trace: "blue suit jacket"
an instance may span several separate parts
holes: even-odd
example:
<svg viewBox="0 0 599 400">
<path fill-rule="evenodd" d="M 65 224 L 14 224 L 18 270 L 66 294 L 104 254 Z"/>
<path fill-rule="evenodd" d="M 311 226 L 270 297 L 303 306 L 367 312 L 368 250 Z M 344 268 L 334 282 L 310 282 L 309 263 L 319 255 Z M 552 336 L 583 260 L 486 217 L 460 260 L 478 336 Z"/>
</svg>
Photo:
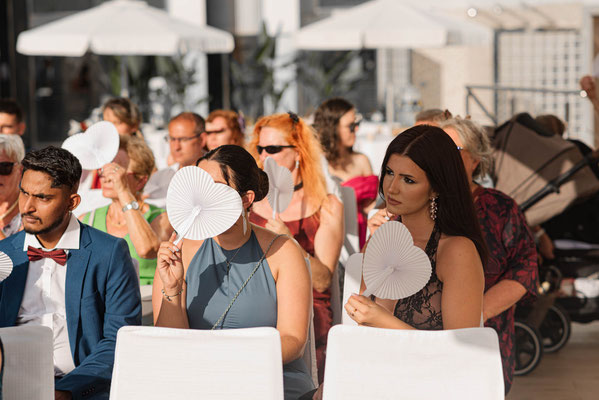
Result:
<svg viewBox="0 0 599 400">
<path fill-rule="evenodd" d="M 74 399 L 88 398 L 108 398 L 109 389 L 113 366 L 117 331 L 124 325 L 141 325 L 141 304 L 139 280 L 132 264 L 128 248 L 125 241 L 80 223 L 80 249 L 68 251 L 65 297 L 67 325 L 70 346 L 76 368 L 68 374 L 56 381 L 55 390 L 71 391 Z M 12 259 L 14 266 L 12 274 L 0 284 L 0 327 L 9 327 L 15 325 L 22 300 L 29 266 L 29 261 L 26 253 L 23 249 L 25 233 L 21 232 L 0 241 L 0 251 L 5 253 Z"/>
</svg>

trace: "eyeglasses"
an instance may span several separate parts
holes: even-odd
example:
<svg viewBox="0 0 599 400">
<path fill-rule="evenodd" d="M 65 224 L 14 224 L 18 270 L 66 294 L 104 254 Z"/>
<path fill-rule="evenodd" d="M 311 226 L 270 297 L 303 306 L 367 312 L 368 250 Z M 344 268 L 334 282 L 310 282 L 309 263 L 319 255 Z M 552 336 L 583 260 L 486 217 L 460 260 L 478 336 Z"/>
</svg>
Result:
<svg viewBox="0 0 599 400">
<path fill-rule="evenodd" d="M 203 132 L 202 132 L 189 137 L 182 137 L 176 138 L 169 136 L 168 136 L 164 138 L 166 142 L 170 143 L 173 142 L 185 143 L 190 141 L 194 139 L 199 137 Z"/>
<path fill-rule="evenodd" d="M 225 132 L 227 129 L 225 128 L 223 128 L 219 130 L 207 130 L 206 133 L 209 134 L 216 134 Z"/>
<path fill-rule="evenodd" d="M 362 121 L 361 119 L 359 120 L 357 120 L 349 124 L 349 129 L 351 133 L 355 133 L 356 130 L 359 126 Z"/>
<path fill-rule="evenodd" d="M 12 173 L 15 162 L 0 162 L 0 175 L 5 176 L 9 175 Z"/>
<path fill-rule="evenodd" d="M 275 154 L 280 152 L 285 148 L 293 148 L 296 146 L 290 145 L 270 145 L 268 146 L 257 146 L 258 154 L 262 154 L 262 153 L 265 149 L 268 154 Z"/>
</svg>

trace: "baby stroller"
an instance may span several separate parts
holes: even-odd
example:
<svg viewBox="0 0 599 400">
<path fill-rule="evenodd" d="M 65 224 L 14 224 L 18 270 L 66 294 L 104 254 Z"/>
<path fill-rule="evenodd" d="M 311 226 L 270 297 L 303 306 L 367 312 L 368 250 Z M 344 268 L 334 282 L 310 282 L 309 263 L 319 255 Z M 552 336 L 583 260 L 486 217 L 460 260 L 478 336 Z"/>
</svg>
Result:
<svg viewBox="0 0 599 400">
<path fill-rule="evenodd" d="M 582 204 L 595 201 L 599 204 L 599 181 L 589 168 L 589 164 L 596 161 L 582 155 L 574 144 L 544 129 L 529 114 L 518 114 L 491 133 L 495 163 L 494 176 L 495 188 L 511 196 L 519 204 L 531 226 L 542 225 L 552 239 L 569 239 L 570 248 L 564 248 L 566 242 L 557 240 L 554 260 L 542 262 L 539 266 L 540 287 L 537 300 L 532 304 L 518 304 L 516 311 L 516 375 L 524 375 L 534 370 L 539 363 L 544 352 L 557 351 L 567 343 L 570 335 L 570 319 L 583 322 L 599 319 L 599 299 L 579 298 L 571 289 L 565 296 L 561 287 L 564 279 L 587 277 L 599 270 L 599 248 L 585 242 L 572 249 L 572 237 L 568 237 L 563 228 L 564 220 L 573 225 L 572 232 L 588 231 L 578 226 L 588 223 L 596 225 L 599 220 L 589 221 L 584 218 L 576 220 L 571 217 Z"/>
</svg>

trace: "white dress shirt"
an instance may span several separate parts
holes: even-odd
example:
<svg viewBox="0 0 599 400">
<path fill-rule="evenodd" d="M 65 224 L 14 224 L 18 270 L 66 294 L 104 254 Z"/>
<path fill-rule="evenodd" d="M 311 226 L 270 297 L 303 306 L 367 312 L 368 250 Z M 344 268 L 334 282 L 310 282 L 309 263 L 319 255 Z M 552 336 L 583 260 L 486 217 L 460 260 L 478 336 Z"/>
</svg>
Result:
<svg viewBox="0 0 599 400">
<path fill-rule="evenodd" d="M 67 326 L 65 300 L 66 270 L 69 264 L 62 266 L 50 258 L 43 258 L 36 261 L 30 261 L 23 297 L 17 318 L 17 325 L 33 324 L 46 326 L 53 330 L 54 346 L 54 364 L 55 376 L 62 376 L 72 371 L 75 367 L 70 347 Z M 54 249 L 65 249 L 68 255 L 68 249 L 79 249 L 80 237 L 80 226 L 75 216 L 71 214 L 68 227 Z M 47 251 L 52 249 L 44 249 L 34 234 L 25 234 L 23 251 L 27 251 L 29 246 Z"/>
</svg>

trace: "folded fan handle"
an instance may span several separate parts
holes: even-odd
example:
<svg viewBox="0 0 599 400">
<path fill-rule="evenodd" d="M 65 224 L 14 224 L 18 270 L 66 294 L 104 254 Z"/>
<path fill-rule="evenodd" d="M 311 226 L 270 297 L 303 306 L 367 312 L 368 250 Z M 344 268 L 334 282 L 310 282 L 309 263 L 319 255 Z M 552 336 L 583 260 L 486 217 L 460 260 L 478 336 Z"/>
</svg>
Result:
<svg viewBox="0 0 599 400">
<path fill-rule="evenodd" d="M 276 218 L 276 214 L 278 211 L 278 203 L 279 191 L 275 186 L 274 191 L 274 197 L 273 212 L 272 219 L 274 219 Z"/>
<path fill-rule="evenodd" d="M 371 287 L 367 287 L 362 295 L 366 297 L 369 297 L 374 294 L 374 292 L 378 290 L 389 276 L 394 272 L 394 268 L 391 266 L 387 266 L 383 272 L 380 274 L 385 275 L 380 278 L 379 278 L 377 283 L 372 284 Z"/>
<path fill-rule="evenodd" d="M 186 221 L 182 228 L 180 233 L 178 233 L 177 238 L 174 242 L 175 246 L 177 246 L 187 234 L 192 226 L 197 216 L 199 215 L 200 211 L 199 207 L 194 207 L 190 216 Z"/>
<path fill-rule="evenodd" d="M 377 285 L 371 288 L 367 287 L 363 293 L 362 294 L 363 296 L 368 297 L 372 296 L 377 289 L 378 289 L 380 285 Z"/>
</svg>

